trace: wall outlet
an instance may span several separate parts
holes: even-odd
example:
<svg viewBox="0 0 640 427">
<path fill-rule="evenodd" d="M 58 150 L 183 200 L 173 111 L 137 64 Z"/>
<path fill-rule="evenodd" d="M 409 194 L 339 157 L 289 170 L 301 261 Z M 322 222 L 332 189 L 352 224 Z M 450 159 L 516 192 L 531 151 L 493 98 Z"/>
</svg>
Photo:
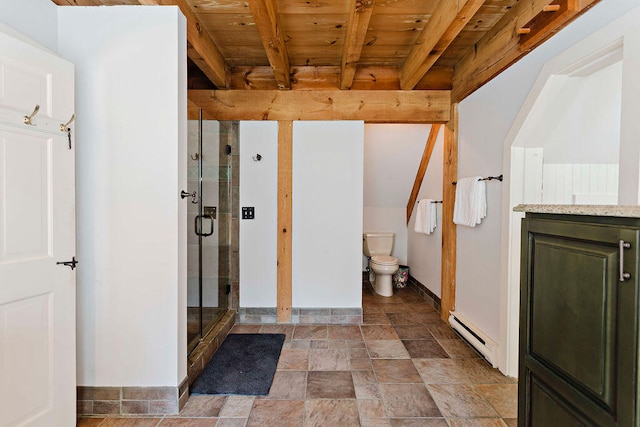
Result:
<svg viewBox="0 0 640 427">
<path fill-rule="evenodd" d="M 255 217 L 255 208 L 253 207 L 242 207 L 242 219 L 254 219 Z"/>
</svg>

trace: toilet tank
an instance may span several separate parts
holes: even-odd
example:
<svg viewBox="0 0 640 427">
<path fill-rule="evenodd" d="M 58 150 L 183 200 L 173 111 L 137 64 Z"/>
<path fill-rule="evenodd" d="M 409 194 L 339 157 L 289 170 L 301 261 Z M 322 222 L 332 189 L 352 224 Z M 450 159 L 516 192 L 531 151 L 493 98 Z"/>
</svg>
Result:
<svg viewBox="0 0 640 427">
<path fill-rule="evenodd" d="M 370 257 L 378 255 L 391 255 L 394 239 L 394 233 L 390 232 L 365 232 L 363 235 L 363 252 L 365 256 Z"/>
</svg>

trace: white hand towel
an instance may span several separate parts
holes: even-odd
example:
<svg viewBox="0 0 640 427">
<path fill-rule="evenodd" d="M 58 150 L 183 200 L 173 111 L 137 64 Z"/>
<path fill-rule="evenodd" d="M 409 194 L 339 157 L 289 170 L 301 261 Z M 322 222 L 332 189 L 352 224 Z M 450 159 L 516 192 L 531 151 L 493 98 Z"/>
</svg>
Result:
<svg viewBox="0 0 640 427">
<path fill-rule="evenodd" d="M 418 233 L 426 233 L 427 200 L 428 199 L 423 199 L 418 202 L 416 209 L 416 216 L 415 220 L 414 231 Z"/>
<path fill-rule="evenodd" d="M 436 204 L 431 200 L 430 199 L 427 210 L 428 214 L 428 231 L 427 235 L 433 233 L 435 229 L 437 224 L 436 217 L 437 213 L 436 212 Z"/>
<path fill-rule="evenodd" d="M 475 177 L 465 178 L 458 180 L 456 190 L 456 197 L 454 207 L 454 223 L 460 225 L 472 227 L 480 223 L 483 218 L 486 217 L 486 186 L 480 175 Z"/>
<path fill-rule="evenodd" d="M 436 214 L 435 205 L 432 201 L 432 199 L 421 199 L 418 203 L 416 210 L 416 218 L 414 227 L 414 231 L 419 233 L 430 234 L 433 232 L 436 226 Z"/>
</svg>

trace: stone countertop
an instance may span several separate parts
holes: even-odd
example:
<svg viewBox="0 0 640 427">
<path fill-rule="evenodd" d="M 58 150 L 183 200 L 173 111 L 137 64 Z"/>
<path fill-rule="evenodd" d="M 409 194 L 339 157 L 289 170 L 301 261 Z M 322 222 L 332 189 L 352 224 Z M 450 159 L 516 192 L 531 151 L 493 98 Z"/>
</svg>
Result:
<svg viewBox="0 0 640 427">
<path fill-rule="evenodd" d="M 577 215 L 594 216 L 621 217 L 636 218 L 640 218 L 640 206 L 636 205 L 632 206 L 604 205 L 553 205 L 531 204 L 521 204 L 512 209 L 516 212 L 555 214 Z"/>
</svg>

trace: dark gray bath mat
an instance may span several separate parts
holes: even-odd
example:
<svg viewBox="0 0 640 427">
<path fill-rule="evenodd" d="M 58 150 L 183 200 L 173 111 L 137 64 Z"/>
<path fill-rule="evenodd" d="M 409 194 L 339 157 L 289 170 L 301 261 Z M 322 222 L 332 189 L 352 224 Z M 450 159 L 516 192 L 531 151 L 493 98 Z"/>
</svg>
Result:
<svg viewBox="0 0 640 427">
<path fill-rule="evenodd" d="M 267 395 L 271 386 L 282 347 L 285 340 L 285 334 L 229 334 L 218 350 L 207 364 L 200 377 L 196 379 L 191 388 L 191 394 L 249 395 Z"/>
</svg>

